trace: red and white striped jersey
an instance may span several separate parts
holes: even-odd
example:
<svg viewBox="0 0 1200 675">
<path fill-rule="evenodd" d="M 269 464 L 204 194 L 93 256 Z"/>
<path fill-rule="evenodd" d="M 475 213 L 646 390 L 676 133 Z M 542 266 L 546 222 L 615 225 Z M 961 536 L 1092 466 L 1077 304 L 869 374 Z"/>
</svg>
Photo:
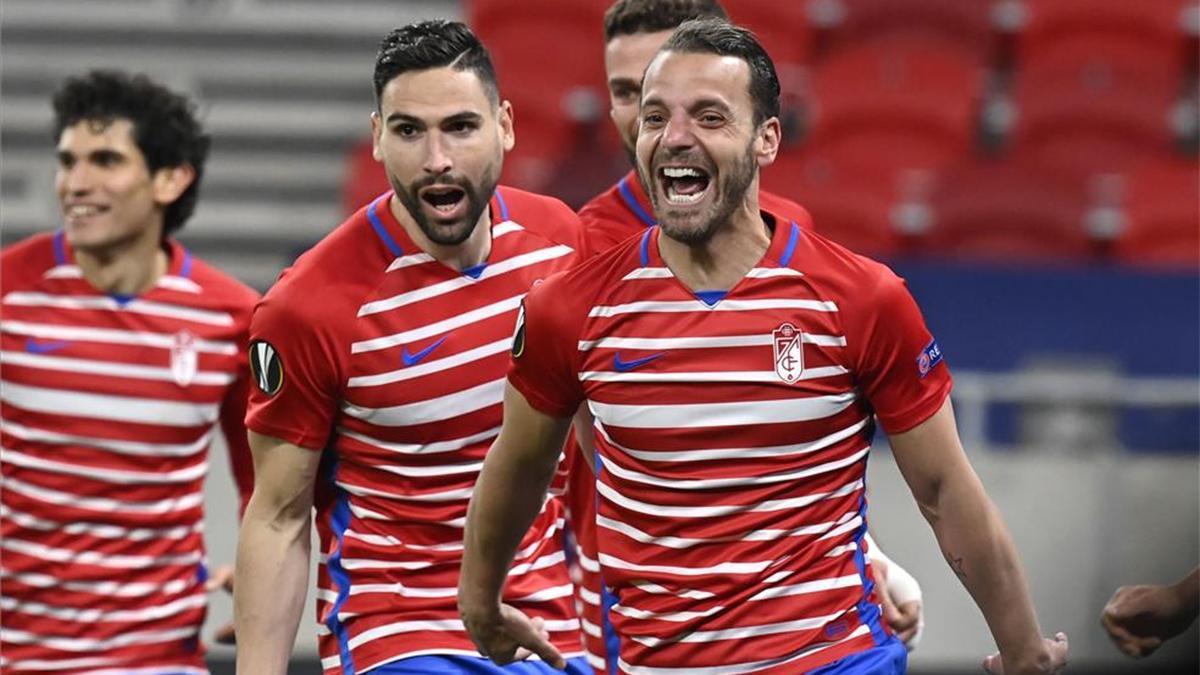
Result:
<svg viewBox="0 0 1200 675">
<path fill-rule="evenodd" d="M 252 430 L 316 451 L 326 450 L 323 490 L 318 496 L 317 526 L 321 544 L 317 604 L 322 662 L 327 672 L 362 672 L 400 658 L 429 654 L 478 655 L 458 616 L 456 593 L 467 504 L 484 458 L 501 425 L 503 392 L 513 327 L 522 298 L 534 283 L 572 264 L 581 234 L 576 215 L 558 201 L 502 186 L 491 202 L 492 249 L 485 263 L 462 272 L 443 265 L 415 245 L 392 214 L 390 192 L 358 212 L 287 270 L 257 309 L 253 320 L 251 351 L 259 386 L 253 389 L 247 423 Z M 565 654 L 582 654 L 562 542 L 563 513 L 558 500 L 550 499 L 523 541 L 505 590 L 506 601 L 544 620 L 554 642 Z"/>
<path fill-rule="evenodd" d="M 206 673 L 199 633 L 206 613 L 203 499 L 208 450 L 216 422 L 222 422 L 243 506 L 253 485 L 244 422 L 247 378 L 246 339 L 257 293 L 188 254 L 179 244 L 169 243 L 170 268 L 152 289 L 136 297 L 105 295 L 85 281 L 62 232 L 34 237 L 7 248 L 0 257 L 3 279 L 0 309 L 0 433 L 3 482 L 0 486 L 0 671 L 7 673 L 122 673 L 157 672 Z M 235 523 L 227 523 L 228 536 L 235 536 Z"/>
<path fill-rule="evenodd" d="M 890 434 L 908 430 L 930 417 L 946 399 L 952 383 L 940 353 L 902 281 L 884 267 L 774 215 L 775 233 L 765 257 L 728 293 L 692 292 L 677 280 L 659 256 L 657 228 L 535 288 L 526 298 L 523 317 L 524 349 L 512 362 L 509 380 L 535 408 L 555 417 L 568 417 L 583 400 L 592 411 L 599 460 L 598 559 L 605 582 L 618 599 L 610 615 L 620 642 L 619 671 L 636 675 L 806 672 L 882 642 L 886 637 L 864 553 L 866 525 L 865 468 L 876 417 Z"/>
</svg>

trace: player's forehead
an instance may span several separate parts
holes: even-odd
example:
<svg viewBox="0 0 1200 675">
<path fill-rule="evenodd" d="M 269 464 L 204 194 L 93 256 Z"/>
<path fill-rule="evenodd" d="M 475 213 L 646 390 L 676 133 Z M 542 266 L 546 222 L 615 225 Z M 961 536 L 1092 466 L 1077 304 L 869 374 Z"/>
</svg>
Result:
<svg viewBox="0 0 1200 675">
<path fill-rule="evenodd" d="M 423 120 L 432 123 L 442 119 L 467 113 L 473 113 L 483 117 L 491 116 L 493 107 L 484 83 L 474 71 L 454 69 L 449 66 L 401 73 L 389 81 L 381 91 L 379 104 L 381 117 L 385 120 L 394 117 L 404 117 Z"/>
<path fill-rule="evenodd" d="M 618 77 L 630 79 L 636 82 L 640 81 L 645 69 L 671 35 L 671 29 L 662 31 L 633 33 L 615 36 L 605 44 L 605 62 L 606 74 L 610 80 Z"/>
<path fill-rule="evenodd" d="M 109 118 L 81 119 L 65 127 L 60 134 L 56 146 L 58 153 L 82 154 L 102 149 L 131 154 L 141 154 L 136 145 L 134 125 L 130 119 L 119 118 Z"/>
<path fill-rule="evenodd" d="M 706 53 L 691 53 L 667 51 L 657 53 L 646 70 L 642 88 L 642 104 L 688 107 L 692 102 L 700 100 L 720 100 L 732 109 L 753 107 L 749 92 L 750 71 L 748 64 L 740 58 Z"/>
</svg>

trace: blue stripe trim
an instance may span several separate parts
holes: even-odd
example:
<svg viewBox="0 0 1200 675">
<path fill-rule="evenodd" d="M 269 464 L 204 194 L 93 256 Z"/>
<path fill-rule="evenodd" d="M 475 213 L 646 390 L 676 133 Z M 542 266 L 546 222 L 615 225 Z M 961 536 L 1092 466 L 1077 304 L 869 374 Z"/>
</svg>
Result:
<svg viewBox="0 0 1200 675">
<path fill-rule="evenodd" d="M 626 204 L 642 222 L 646 227 L 652 227 L 657 225 L 657 221 L 643 209 L 632 192 L 632 190 L 628 183 L 628 176 L 621 178 L 618 184 L 619 192 Z"/>
<path fill-rule="evenodd" d="M 479 279 L 488 266 L 488 262 L 483 262 L 471 267 L 461 270 L 462 273 L 467 276 L 475 279 Z"/>
<path fill-rule="evenodd" d="M 184 249 L 184 257 L 181 266 L 179 275 L 184 278 L 190 278 L 193 262 L 193 257 L 189 250 Z"/>
<path fill-rule="evenodd" d="M 713 307 L 727 296 L 727 291 L 713 290 L 708 291 L 694 291 L 695 296 L 708 306 Z"/>
<path fill-rule="evenodd" d="M 793 220 L 791 223 L 791 230 L 788 241 L 780 261 L 780 265 L 785 267 L 789 265 L 793 256 L 800 234 L 800 228 Z"/>
<path fill-rule="evenodd" d="M 53 249 L 55 261 L 57 265 L 65 265 L 67 261 L 65 249 L 65 232 L 62 230 L 58 230 L 53 237 Z"/>
<path fill-rule="evenodd" d="M 876 646 L 882 645 L 889 639 L 880 621 L 880 608 L 869 600 L 875 585 L 874 581 L 866 569 L 866 562 L 863 550 L 863 540 L 867 531 L 865 485 L 859 499 L 858 511 L 862 523 L 855 533 L 854 541 L 855 545 L 854 561 L 863 586 L 863 594 L 856 607 L 861 621 L 869 627 L 874 642 Z"/>
<path fill-rule="evenodd" d="M 499 189 L 495 189 L 494 195 L 500 210 L 499 218 L 500 216 L 500 222 L 509 221 L 509 210 L 506 203 L 501 194 Z"/>
<path fill-rule="evenodd" d="M 649 265 L 649 249 L 648 249 L 651 231 L 651 229 L 647 229 L 643 236 L 639 246 L 640 250 L 641 267 L 645 267 Z"/>
<path fill-rule="evenodd" d="M 403 255 L 403 251 L 386 230 L 376 210 L 379 203 L 385 199 L 381 197 L 368 206 L 367 215 L 372 226 L 385 245 L 395 257 L 399 257 Z"/>
<path fill-rule="evenodd" d="M 331 578 L 337 590 L 337 597 L 327 616 L 326 625 L 338 640 L 341 671 L 344 675 L 356 675 L 349 643 L 348 632 L 338 616 L 349 595 L 351 583 L 348 573 L 342 565 L 342 557 L 344 549 L 344 536 L 349 525 L 351 514 L 348 494 L 335 484 L 338 464 L 335 458 L 330 464 L 327 479 L 336 496 L 335 503 L 330 515 L 330 525 L 332 533 L 336 540 L 336 546 L 332 554 L 328 557 L 327 568 Z"/>
</svg>

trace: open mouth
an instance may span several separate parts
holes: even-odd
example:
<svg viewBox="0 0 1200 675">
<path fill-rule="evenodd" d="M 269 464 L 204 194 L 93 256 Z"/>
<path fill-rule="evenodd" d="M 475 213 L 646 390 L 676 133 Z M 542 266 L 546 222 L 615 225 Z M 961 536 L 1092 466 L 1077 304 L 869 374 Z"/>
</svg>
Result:
<svg viewBox="0 0 1200 675">
<path fill-rule="evenodd" d="M 465 201 L 466 195 L 465 191 L 459 187 L 451 186 L 436 185 L 421 189 L 419 196 L 434 212 L 444 215 L 451 215 L 455 213 L 461 204 Z"/>
<path fill-rule="evenodd" d="M 660 168 L 659 173 L 660 181 L 663 187 L 663 191 L 669 203 L 673 205 L 691 205 L 699 202 L 707 192 L 710 184 L 710 177 L 707 171 L 698 167 L 681 167 L 675 166 Z"/>
<path fill-rule="evenodd" d="M 86 219 L 107 211 L 107 207 L 89 204 L 72 204 L 65 209 L 65 215 L 68 219 L 75 220 Z"/>
</svg>

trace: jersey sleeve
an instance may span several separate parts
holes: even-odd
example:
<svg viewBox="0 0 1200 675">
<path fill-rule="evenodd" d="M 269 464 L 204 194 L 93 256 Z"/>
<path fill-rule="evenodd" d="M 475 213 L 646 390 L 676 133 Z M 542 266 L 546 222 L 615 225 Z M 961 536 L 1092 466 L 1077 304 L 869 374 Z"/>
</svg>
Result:
<svg viewBox="0 0 1200 675">
<path fill-rule="evenodd" d="M 253 465 L 245 424 L 245 419 L 249 389 L 248 369 L 242 368 L 238 378 L 231 386 L 226 394 L 221 410 L 220 424 L 226 441 L 230 471 L 239 497 L 239 517 L 243 514 L 253 491 L 254 482 Z"/>
<path fill-rule="evenodd" d="M 901 278 L 884 269 L 873 291 L 858 308 L 861 313 L 850 313 L 847 336 L 858 384 L 869 400 L 883 429 L 891 435 L 910 430 L 929 418 L 939 409 L 951 390 L 952 381 L 939 346 L 927 327 L 918 307 Z"/>
<path fill-rule="evenodd" d="M 340 399 L 343 365 L 335 328 L 340 322 L 331 318 L 316 316 L 310 309 L 313 305 L 283 294 L 273 296 L 269 294 L 256 309 L 251 323 L 250 352 L 251 383 L 246 426 L 253 431 L 316 451 L 323 449 L 332 430 Z"/>
<path fill-rule="evenodd" d="M 563 275 L 560 274 L 533 288 L 523 301 L 514 334 L 508 380 L 535 409 L 556 418 L 567 418 L 573 415 L 584 398 L 578 378 L 578 336 L 582 317 L 575 319 L 568 310 L 572 303 L 563 302 Z"/>
</svg>

